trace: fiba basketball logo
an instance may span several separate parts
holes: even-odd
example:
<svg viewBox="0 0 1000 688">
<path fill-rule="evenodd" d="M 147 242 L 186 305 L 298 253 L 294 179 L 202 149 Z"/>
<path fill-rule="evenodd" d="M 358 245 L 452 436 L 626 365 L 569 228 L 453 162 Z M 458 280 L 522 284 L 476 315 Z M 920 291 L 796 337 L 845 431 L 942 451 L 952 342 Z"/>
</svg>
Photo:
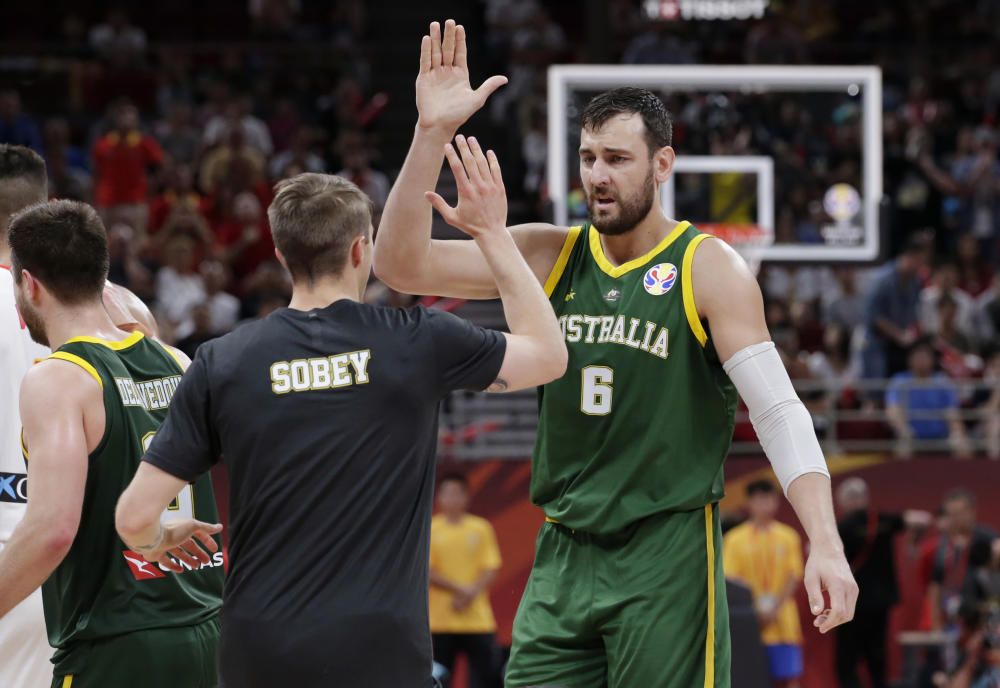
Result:
<svg viewBox="0 0 1000 688">
<path fill-rule="evenodd" d="M 823 206 L 828 215 L 838 223 L 846 223 L 853 219 L 861 210 L 861 199 L 857 190 L 849 184 L 843 183 L 837 183 L 828 189 L 824 197 Z"/>
<path fill-rule="evenodd" d="M 672 263 L 662 263 L 654 266 L 649 269 L 644 276 L 643 285 L 646 291 L 650 294 L 656 296 L 660 296 L 667 293 L 673 286 L 676 281 L 677 275 L 677 269 Z"/>
<path fill-rule="evenodd" d="M 856 220 L 862 208 L 862 201 L 859 193 L 852 185 L 845 183 L 836 183 L 829 188 L 823 198 L 823 208 L 826 213 L 834 222 L 823 226 L 820 232 L 827 245 L 850 246 L 856 246 L 861 242 L 864 236 L 864 229 Z"/>
</svg>

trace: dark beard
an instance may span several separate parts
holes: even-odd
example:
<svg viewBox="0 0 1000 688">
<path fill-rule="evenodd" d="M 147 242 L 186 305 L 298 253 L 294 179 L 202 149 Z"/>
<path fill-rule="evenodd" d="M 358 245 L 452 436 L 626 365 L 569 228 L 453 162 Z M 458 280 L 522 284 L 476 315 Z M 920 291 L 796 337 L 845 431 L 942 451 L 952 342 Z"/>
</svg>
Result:
<svg viewBox="0 0 1000 688">
<path fill-rule="evenodd" d="M 32 340 L 41 345 L 50 348 L 49 341 L 46 334 L 43 320 L 35 310 L 30 305 L 23 303 L 20 298 L 16 298 L 16 304 L 19 312 L 28 330 L 30 336 Z"/>
<path fill-rule="evenodd" d="M 648 215 L 656 197 L 652 171 L 651 170 L 644 183 L 641 191 L 631 198 L 618 200 L 619 212 L 615 218 L 597 219 L 594 210 L 594 201 L 588 198 L 588 209 L 592 225 L 603 235 L 616 236 L 629 232 L 633 229 Z"/>
</svg>

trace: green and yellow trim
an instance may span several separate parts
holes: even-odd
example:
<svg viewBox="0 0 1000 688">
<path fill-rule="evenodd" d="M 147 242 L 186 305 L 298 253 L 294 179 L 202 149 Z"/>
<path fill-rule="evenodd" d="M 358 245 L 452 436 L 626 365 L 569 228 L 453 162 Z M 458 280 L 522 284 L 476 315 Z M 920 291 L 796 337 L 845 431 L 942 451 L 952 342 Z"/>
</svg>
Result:
<svg viewBox="0 0 1000 688">
<path fill-rule="evenodd" d="M 103 390 L 104 385 L 101 377 L 93 365 L 84 359 L 74 354 L 62 351 L 56 351 L 47 358 L 61 360 L 75 364 L 83 369 L 94 378 Z"/>
<path fill-rule="evenodd" d="M 23 457 L 27 462 L 29 459 L 29 455 L 25 440 L 24 439 L 24 431 L 22 426 L 19 436 L 20 440 L 20 445 Z"/>
<path fill-rule="evenodd" d="M 175 361 L 180 371 L 182 375 L 186 369 L 180 358 L 174 348 L 156 340 L 153 340 Z"/>
<path fill-rule="evenodd" d="M 127 337 L 121 340 L 109 340 L 88 336 L 80 336 L 69 339 L 66 343 L 75 343 L 75 342 L 96 344 L 104 346 L 116 351 L 123 350 L 129 348 L 142 340 L 144 336 L 142 332 L 137 330 L 133 332 Z"/>
<path fill-rule="evenodd" d="M 645 254 L 616 267 L 609 261 L 604 252 L 600 234 L 595 228 L 591 227 L 589 240 L 591 252 L 595 261 L 601 270 L 613 278 L 618 278 L 632 270 L 645 266 L 657 255 L 666 249 L 673 243 L 690 227 L 690 223 L 686 221 L 681 221 L 655 247 Z"/>
<path fill-rule="evenodd" d="M 73 681 L 73 675 L 68 675 L 63 678 L 61 688 L 71 688 Z"/>
<path fill-rule="evenodd" d="M 570 227 L 558 257 L 544 284 L 544 289 L 546 296 L 551 297 L 563 274 L 568 263 L 574 247 L 582 229 L 579 225 L 574 227 Z"/>
<path fill-rule="evenodd" d="M 714 504 L 709 504 L 704 507 L 707 563 L 707 628 L 705 646 L 705 669 L 704 688 L 715 688 L 715 645 L 716 599 L 714 522 L 713 518 Z"/>
<path fill-rule="evenodd" d="M 700 234 L 690 241 L 685 250 L 682 262 L 681 277 L 683 304 L 686 316 L 690 329 L 703 348 L 706 344 L 708 336 L 699 316 L 694 296 L 692 278 L 693 261 L 696 249 L 705 240 L 713 236 L 709 234 Z"/>
</svg>

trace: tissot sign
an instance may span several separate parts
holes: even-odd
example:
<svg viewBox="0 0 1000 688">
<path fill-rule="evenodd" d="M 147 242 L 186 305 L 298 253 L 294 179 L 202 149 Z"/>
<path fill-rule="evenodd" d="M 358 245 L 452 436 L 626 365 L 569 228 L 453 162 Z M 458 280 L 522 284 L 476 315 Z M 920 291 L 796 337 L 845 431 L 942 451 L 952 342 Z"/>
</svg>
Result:
<svg viewBox="0 0 1000 688">
<path fill-rule="evenodd" d="M 646 14 L 650 19 L 667 21 L 716 20 L 738 20 L 761 19 L 771 0 L 644 0 L 643 5 Z"/>
</svg>

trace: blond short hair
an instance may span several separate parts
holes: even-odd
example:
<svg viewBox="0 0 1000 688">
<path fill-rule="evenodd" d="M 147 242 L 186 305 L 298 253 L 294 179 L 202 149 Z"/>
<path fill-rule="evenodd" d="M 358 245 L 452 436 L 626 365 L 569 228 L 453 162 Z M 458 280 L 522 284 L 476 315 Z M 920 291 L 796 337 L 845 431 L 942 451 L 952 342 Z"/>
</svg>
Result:
<svg viewBox="0 0 1000 688">
<path fill-rule="evenodd" d="M 311 282 L 323 276 L 339 276 L 344 270 L 352 241 L 359 235 L 367 235 L 371 228 L 372 202 L 360 188 L 346 179 L 333 175 L 313 173 L 303 173 L 280 182 L 275 186 L 276 195 L 267 211 L 274 243 L 283 256 L 293 279 Z"/>
</svg>

